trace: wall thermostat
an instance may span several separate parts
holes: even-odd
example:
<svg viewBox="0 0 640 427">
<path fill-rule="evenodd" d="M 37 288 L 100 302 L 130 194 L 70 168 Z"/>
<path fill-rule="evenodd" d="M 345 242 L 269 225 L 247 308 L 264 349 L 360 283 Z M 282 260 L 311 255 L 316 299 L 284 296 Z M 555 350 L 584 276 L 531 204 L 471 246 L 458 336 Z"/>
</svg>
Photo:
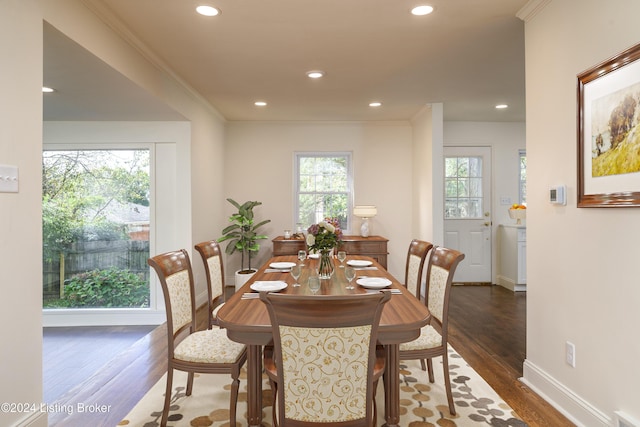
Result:
<svg viewBox="0 0 640 427">
<path fill-rule="evenodd" d="M 549 192 L 549 201 L 553 204 L 566 205 L 566 186 L 562 185 L 563 186 L 558 186 L 550 187 Z"/>
</svg>

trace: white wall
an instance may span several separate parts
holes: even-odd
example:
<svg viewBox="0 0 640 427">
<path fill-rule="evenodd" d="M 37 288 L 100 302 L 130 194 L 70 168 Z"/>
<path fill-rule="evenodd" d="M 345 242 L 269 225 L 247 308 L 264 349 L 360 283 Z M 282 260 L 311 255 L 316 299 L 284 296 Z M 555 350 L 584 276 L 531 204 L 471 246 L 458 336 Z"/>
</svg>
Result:
<svg viewBox="0 0 640 427">
<path fill-rule="evenodd" d="M 521 14 L 525 20 L 527 99 L 528 216 L 527 247 L 527 359 L 525 363 L 525 380 L 582 426 L 613 425 L 614 410 L 622 410 L 640 421 L 640 391 L 637 384 L 640 374 L 640 340 L 637 335 L 640 324 L 638 269 L 640 232 L 638 208 L 577 208 L 576 199 L 577 170 L 576 111 L 577 74 L 607 59 L 640 41 L 640 3 L 633 0 L 552 0 L 539 13 Z M 567 206 L 553 206 L 547 200 L 548 186 L 567 184 Z M 565 363 L 565 341 L 574 342 L 576 349 L 576 368 Z"/>
<path fill-rule="evenodd" d="M 408 244 L 412 237 L 412 130 L 409 122 L 364 123 L 230 122 L 227 128 L 225 174 L 225 195 L 241 203 L 248 200 L 262 201 L 263 205 L 256 208 L 255 212 L 259 219 L 272 219 L 264 229 L 271 239 L 282 234 L 284 229 L 295 229 L 293 206 L 294 151 L 349 151 L 353 153 L 355 203 L 377 205 L 378 215 L 370 220 L 373 235 L 380 235 L 389 239 L 388 269 L 398 278 L 404 278 L 404 266 Z M 259 265 L 271 255 L 271 240 L 263 241 L 260 253 L 255 264 Z M 240 266 L 239 256 L 233 255 L 225 264 L 227 277 Z M 355 226 L 349 234 L 359 234 L 359 219 L 353 221 Z M 225 211 L 228 217 L 234 210 L 228 202 Z"/>
<path fill-rule="evenodd" d="M 199 184 L 188 190 L 191 212 L 198 212 L 183 232 L 191 242 L 211 237 L 225 224 L 219 201 L 224 199 L 219 181 L 223 167 L 223 148 L 224 122 L 213 108 L 171 78 L 170 74 L 152 64 L 93 15 L 80 0 L 2 0 L 0 19 L 0 57 L 4 59 L 0 74 L 0 86 L 3 95 L 0 104 L 0 164 L 18 165 L 20 175 L 19 193 L 0 193 L 0 258 L 2 297 L 0 301 L 0 319 L 5 326 L 0 333 L 4 350 L 0 354 L 0 402 L 42 402 L 42 256 L 41 179 L 42 125 L 43 23 L 44 19 L 179 112 L 191 123 L 190 155 L 202 156 L 190 159 L 191 167 L 177 172 L 188 176 L 196 172 Z M 0 412 L 0 426 L 25 425 L 46 426 L 46 413 L 10 413 Z"/>
<path fill-rule="evenodd" d="M 500 224 L 513 224 L 514 220 L 510 219 L 508 215 L 508 207 L 500 204 L 501 197 L 508 197 L 512 203 L 517 203 L 519 195 L 519 149 L 525 149 L 525 124 L 521 122 L 514 123 L 490 122 L 445 122 L 444 129 L 444 146 L 480 146 L 491 147 L 493 180 L 492 185 L 492 204 L 491 209 L 492 217 L 492 283 L 496 284 L 496 279 L 499 268 L 499 240 L 497 235 Z"/>
<path fill-rule="evenodd" d="M 25 402 L 42 402 L 42 340 L 41 317 L 42 286 L 41 160 L 42 108 L 42 23 L 38 3 L 32 0 L 3 0 L 0 16 L 0 56 L 3 60 L 0 72 L 0 92 L 2 96 L 0 103 L 0 163 L 19 167 L 19 193 L 0 193 L 0 316 L 2 349 L 0 357 L 0 402 L 16 403 Z M 0 425 L 9 426 L 30 415 L 22 412 L 8 413 L 0 410 Z M 40 423 L 35 425 L 46 426 L 45 420 L 41 419 Z"/>
</svg>

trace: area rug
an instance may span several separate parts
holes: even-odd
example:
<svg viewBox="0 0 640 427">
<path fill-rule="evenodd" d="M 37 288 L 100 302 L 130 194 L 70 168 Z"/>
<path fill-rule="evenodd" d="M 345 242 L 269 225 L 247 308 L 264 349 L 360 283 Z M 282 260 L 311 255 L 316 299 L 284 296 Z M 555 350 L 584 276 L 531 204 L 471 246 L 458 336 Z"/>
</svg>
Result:
<svg viewBox="0 0 640 427">
<path fill-rule="evenodd" d="M 449 360 L 452 389 L 457 415 L 452 417 L 449 412 L 443 380 L 441 358 L 434 359 L 435 384 L 429 383 L 427 371 L 422 371 L 419 361 L 401 361 L 400 378 L 400 427 L 444 427 L 481 425 L 522 427 L 527 426 L 482 378 L 453 349 L 449 347 Z M 229 427 L 229 401 L 230 375 L 196 374 L 192 396 L 185 396 L 186 374 L 176 371 L 174 375 L 174 384 L 168 426 L 177 427 Z M 159 426 L 167 377 L 163 377 L 117 426 L 151 427 Z M 237 423 L 234 427 L 247 426 L 246 411 L 246 373 L 243 369 L 240 394 L 238 398 Z M 263 426 L 271 427 L 271 392 L 266 378 L 263 382 Z M 381 383 L 377 392 L 378 425 L 384 424 L 384 391 Z"/>
</svg>

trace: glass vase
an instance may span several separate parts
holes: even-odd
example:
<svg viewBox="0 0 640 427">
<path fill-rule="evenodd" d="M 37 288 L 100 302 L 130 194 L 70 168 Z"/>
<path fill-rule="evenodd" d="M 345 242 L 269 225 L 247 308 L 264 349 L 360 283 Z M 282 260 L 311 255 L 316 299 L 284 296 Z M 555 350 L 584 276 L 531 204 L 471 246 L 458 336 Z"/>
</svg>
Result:
<svg viewBox="0 0 640 427">
<path fill-rule="evenodd" d="M 321 279 L 330 279 L 334 271 L 334 266 L 330 256 L 330 250 L 322 250 L 320 254 L 319 264 L 318 269 L 318 274 Z"/>
</svg>

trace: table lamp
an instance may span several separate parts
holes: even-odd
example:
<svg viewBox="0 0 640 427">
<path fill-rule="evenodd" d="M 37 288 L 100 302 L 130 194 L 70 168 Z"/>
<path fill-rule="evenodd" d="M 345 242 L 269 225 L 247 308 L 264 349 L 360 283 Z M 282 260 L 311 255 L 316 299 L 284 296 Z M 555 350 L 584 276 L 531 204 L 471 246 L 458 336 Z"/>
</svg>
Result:
<svg viewBox="0 0 640 427">
<path fill-rule="evenodd" d="M 360 205 L 354 207 L 353 214 L 358 217 L 362 219 L 362 221 L 360 233 L 362 237 L 368 237 L 370 229 L 369 228 L 369 218 L 373 217 L 377 214 L 377 210 L 376 206 L 366 205 Z"/>
</svg>

